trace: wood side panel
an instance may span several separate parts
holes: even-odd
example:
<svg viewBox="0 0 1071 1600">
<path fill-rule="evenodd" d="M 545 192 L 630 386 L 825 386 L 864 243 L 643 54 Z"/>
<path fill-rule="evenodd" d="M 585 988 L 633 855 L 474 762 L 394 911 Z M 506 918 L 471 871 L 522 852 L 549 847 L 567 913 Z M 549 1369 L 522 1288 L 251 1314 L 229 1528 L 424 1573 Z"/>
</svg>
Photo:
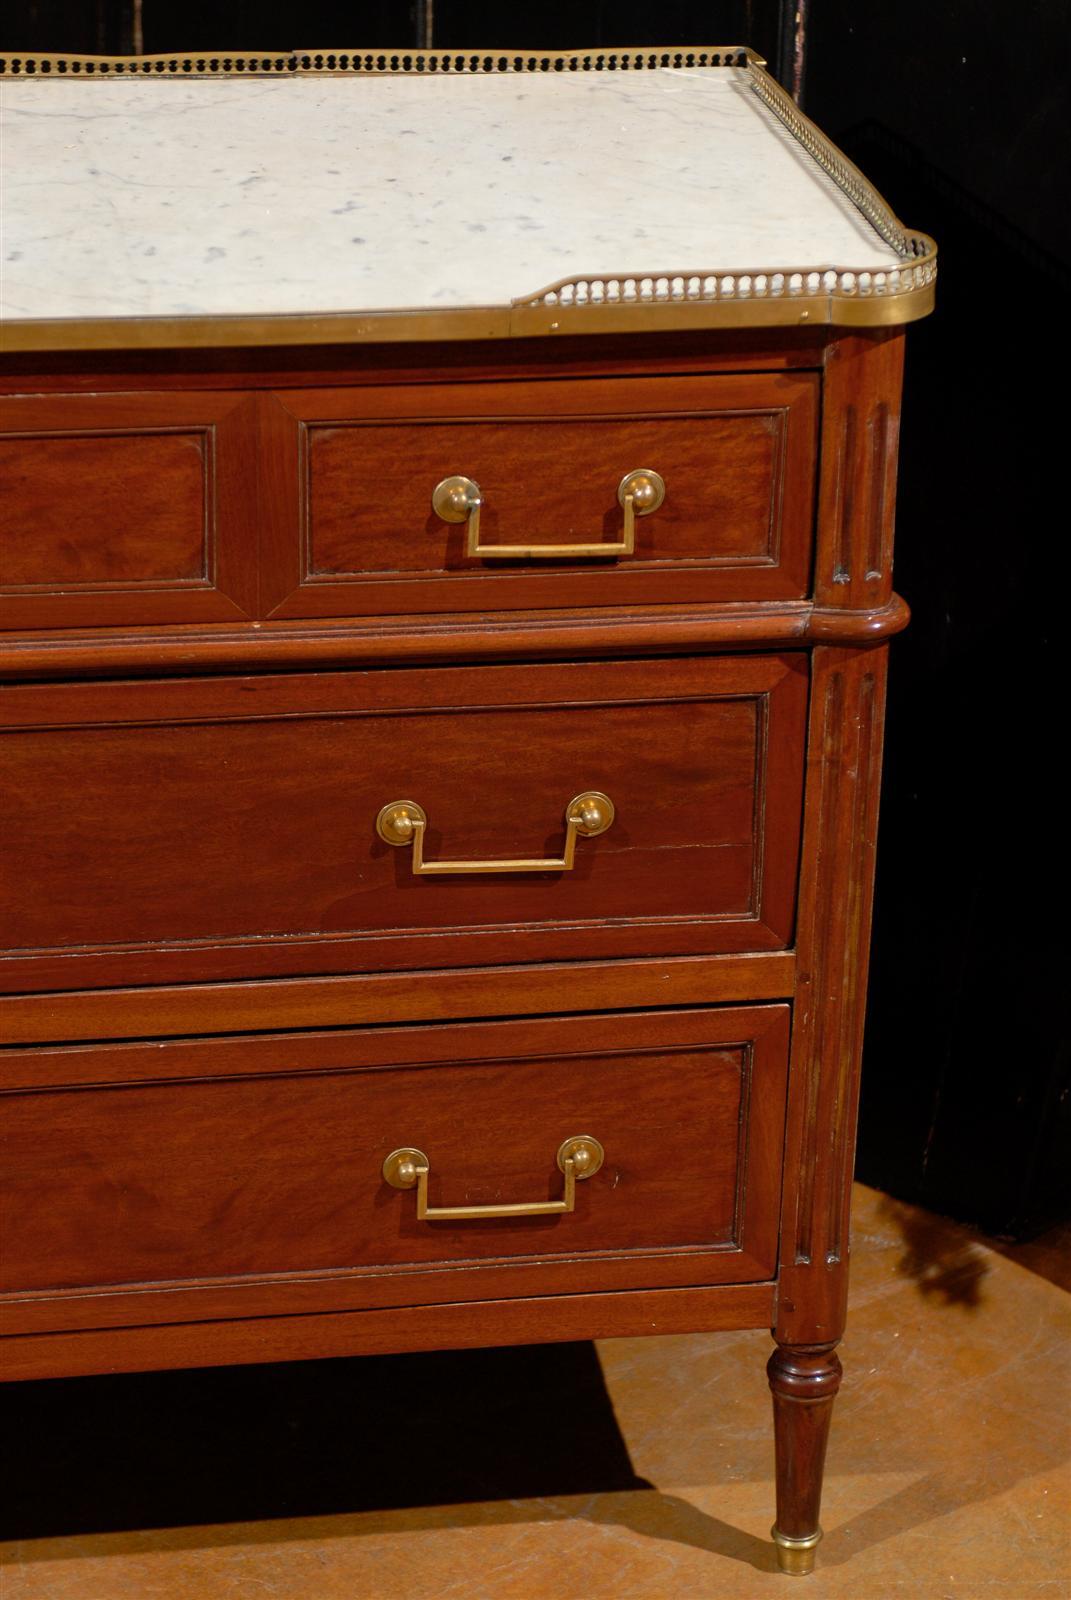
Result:
<svg viewBox="0 0 1071 1600">
<path fill-rule="evenodd" d="M 759 1327 L 769 1324 L 774 1293 L 771 1283 L 646 1291 L 575 1294 L 511 1300 L 299 1316 L 16 1336 L 2 1341 L 3 1376 L 10 1380 L 372 1354 Z"/>
<path fill-rule="evenodd" d="M 820 606 L 857 609 L 886 606 L 892 594 L 892 555 L 901 394 L 905 336 L 902 329 L 842 335 L 828 348 L 824 383 L 819 492 L 819 524 L 815 577 L 815 599 Z"/>
<path fill-rule="evenodd" d="M 866 989 L 888 647 L 860 651 L 827 646 L 814 652 L 789 1113 L 786 1147 L 784 1216 L 776 1336 L 785 1345 L 828 1345 L 841 1337 L 846 1309 L 850 1199 Z"/>
<path fill-rule="evenodd" d="M 604 665 L 594 674 L 561 666 L 7 689 L 3 812 L 8 837 L 20 843 L 6 857 L 6 988 L 65 986 L 456 964 L 768 948 L 788 944 L 792 933 L 806 676 L 803 656 Z M 612 797 L 618 816 L 606 836 L 580 842 L 573 872 L 414 877 L 410 850 L 391 850 L 373 831 L 379 808 L 391 800 L 418 799 L 428 813 L 427 857 L 467 860 L 561 855 L 566 804 L 588 787 Z"/>
<path fill-rule="evenodd" d="M 338 1027 L 366 1024 L 533 1014 L 567 1007 L 577 1011 L 785 998 L 793 993 L 795 958 L 789 951 L 730 956 L 584 962 L 362 976 L 165 986 L 153 988 L 0 996 L 0 1043 L 21 1044 L 45 1040 L 165 1038 L 207 1032 Z M 0 1055 L 0 1071 L 10 1058 Z"/>
<path fill-rule="evenodd" d="M 218 1059 L 207 1041 L 157 1051 L 156 1077 L 107 1087 L 97 1084 L 8 1092 L 0 1102 L 4 1142 L 4 1329 L 91 1323 L 265 1314 L 437 1299 L 682 1283 L 766 1280 L 774 1269 L 788 1027 L 787 1006 L 710 1013 L 545 1021 L 465 1029 L 411 1030 L 401 1049 L 389 1034 L 330 1042 L 327 1049 L 344 1066 L 324 1071 L 324 1041 L 302 1039 L 229 1041 Z M 381 1178 L 382 1159 L 401 1142 L 416 1142 L 430 1154 L 430 1203 L 485 1205 L 561 1193 L 553 1152 L 568 1132 L 597 1129 L 607 1151 L 603 1171 L 577 1189 L 577 1210 L 569 1215 L 418 1222 L 413 1195 L 390 1189 Z M 215 1070 L 178 1084 L 165 1076 L 189 1049 Z M 225 1069 L 236 1055 L 250 1070 L 234 1075 Z M 514 1116 L 518 1098 L 527 1106 L 523 1125 Z M 465 1034 L 478 1045 L 470 1060 Z"/>
<path fill-rule="evenodd" d="M 22 395 L 0 398 L 0 499 L 4 526 L 0 543 L 0 626 L 15 629 L 235 620 L 256 614 L 255 436 L 253 402 L 241 395 L 148 393 L 81 396 Z"/>
<path fill-rule="evenodd" d="M 818 384 L 811 373 L 658 378 L 601 379 L 282 392 L 260 402 L 267 536 L 265 582 L 277 617 L 582 606 L 651 602 L 798 598 L 808 593 Z M 636 553 L 602 561 L 489 561 L 465 555 L 465 527 L 443 523 L 431 510 L 431 493 L 439 479 L 460 472 L 478 481 L 483 495 L 482 542 L 554 544 L 620 540 L 623 514 L 616 493 L 623 474 L 644 466 L 660 471 L 668 485 L 665 504 L 638 523 Z"/>
</svg>

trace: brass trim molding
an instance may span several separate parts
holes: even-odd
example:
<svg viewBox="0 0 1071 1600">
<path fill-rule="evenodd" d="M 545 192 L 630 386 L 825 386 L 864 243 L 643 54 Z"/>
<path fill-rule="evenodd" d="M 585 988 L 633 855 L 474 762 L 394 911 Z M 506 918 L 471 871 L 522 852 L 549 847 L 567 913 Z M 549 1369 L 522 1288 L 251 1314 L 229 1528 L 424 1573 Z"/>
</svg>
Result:
<svg viewBox="0 0 1071 1600">
<path fill-rule="evenodd" d="M 567 51 L 510 51 L 490 49 L 376 50 L 311 50 L 177 53 L 117 56 L 69 53 L 0 53 L 0 77 L 70 78 L 75 77 L 192 77 L 347 75 L 435 75 L 657 70 L 671 68 L 765 65 L 764 60 L 746 46 L 696 47 L 687 48 L 629 47 Z"/>
<path fill-rule="evenodd" d="M 732 326 L 810 321 L 858 325 L 908 322 L 928 313 L 933 304 L 937 248 L 930 236 L 907 230 L 878 191 L 826 135 L 801 112 L 793 100 L 767 71 L 763 59 L 748 50 L 744 53 L 751 89 L 825 173 L 866 218 L 881 238 L 903 258 L 903 266 L 879 271 L 843 268 L 757 267 L 728 273 L 710 269 L 563 279 L 514 304 L 532 308 L 631 307 L 715 305 L 744 314 L 725 318 Z M 761 308 L 763 312 L 785 309 L 790 315 L 750 315 Z"/>
<path fill-rule="evenodd" d="M 434 76 L 653 71 L 671 68 L 745 68 L 752 92 L 897 253 L 903 264 L 885 269 L 766 265 L 724 272 L 713 266 L 566 277 L 502 306 L 309 314 L 8 320 L 3 326 L 3 348 L 13 351 L 235 347 L 508 338 L 529 336 L 812 325 L 899 326 L 927 315 L 933 309 L 937 248 L 930 236 L 907 230 L 881 195 L 766 71 L 766 62 L 748 47 L 731 46 L 673 49 L 656 47 L 560 52 L 513 52 L 486 50 L 244 52 L 194 55 L 108 56 L 33 53 L 0 55 L 0 80 L 62 81 L 75 79 L 405 75 Z"/>
</svg>

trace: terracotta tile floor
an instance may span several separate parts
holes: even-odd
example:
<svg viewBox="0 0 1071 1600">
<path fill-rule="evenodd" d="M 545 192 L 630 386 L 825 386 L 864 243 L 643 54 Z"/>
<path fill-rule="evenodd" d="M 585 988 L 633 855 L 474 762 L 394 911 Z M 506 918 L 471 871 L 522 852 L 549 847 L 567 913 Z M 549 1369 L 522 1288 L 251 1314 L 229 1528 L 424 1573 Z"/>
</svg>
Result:
<svg viewBox="0 0 1071 1600">
<path fill-rule="evenodd" d="M 763 1332 L 539 1348 L 102 1379 L 14 1387 L 7 1398 L 6 1452 L 14 1481 L 3 1498 L 12 1539 L 4 1548 L 3 1600 L 248 1600 L 277 1595 L 292 1600 L 567 1600 L 710 1600 L 781 1595 L 919 1600 L 1060 1600 L 1071 1593 L 1068 1532 L 1071 1389 L 1068 1359 L 1070 1229 L 1029 1246 L 998 1250 L 957 1226 L 859 1188 L 855 1216 L 854 1296 L 828 1469 L 819 1572 L 807 1580 L 776 1575 L 770 1543 L 772 1468 Z"/>
</svg>

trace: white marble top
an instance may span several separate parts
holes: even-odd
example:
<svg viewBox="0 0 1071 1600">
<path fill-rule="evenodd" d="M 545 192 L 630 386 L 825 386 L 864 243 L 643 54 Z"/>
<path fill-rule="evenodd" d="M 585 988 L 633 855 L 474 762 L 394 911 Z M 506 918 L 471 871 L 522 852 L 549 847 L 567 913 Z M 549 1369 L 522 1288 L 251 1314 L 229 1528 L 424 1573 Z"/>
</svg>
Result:
<svg viewBox="0 0 1071 1600">
<path fill-rule="evenodd" d="M 0 194 L 0 315 L 6 319 L 225 316 L 502 306 L 569 276 L 790 267 L 888 268 L 900 259 L 751 91 L 743 70 L 718 68 L 520 77 L 502 76 L 5 82 L 0 88 L 2 171 Z"/>
</svg>

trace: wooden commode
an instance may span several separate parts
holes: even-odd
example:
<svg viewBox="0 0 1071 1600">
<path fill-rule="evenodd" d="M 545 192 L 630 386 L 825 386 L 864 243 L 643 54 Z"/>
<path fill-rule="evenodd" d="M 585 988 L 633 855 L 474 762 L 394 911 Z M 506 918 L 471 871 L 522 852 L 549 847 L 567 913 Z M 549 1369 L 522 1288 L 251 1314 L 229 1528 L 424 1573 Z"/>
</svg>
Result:
<svg viewBox="0 0 1071 1600">
<path fill-rule="evenodd" d="M 891 585 L 891 555 L 904 326 L 931 308 L 936 261 L 744 48 L 526 55 L 447 52 L 182 58 L 0 57 L 6 246 L 0 376 L 0 691 L 3 1373 L 11 1379 L 769 1325 L 777 1450 L 777 1544 L 783 1571 L 810 1571 L 846 1300 L 850 1195 L 888 640 L 908 618 Z"/>
</svg>

